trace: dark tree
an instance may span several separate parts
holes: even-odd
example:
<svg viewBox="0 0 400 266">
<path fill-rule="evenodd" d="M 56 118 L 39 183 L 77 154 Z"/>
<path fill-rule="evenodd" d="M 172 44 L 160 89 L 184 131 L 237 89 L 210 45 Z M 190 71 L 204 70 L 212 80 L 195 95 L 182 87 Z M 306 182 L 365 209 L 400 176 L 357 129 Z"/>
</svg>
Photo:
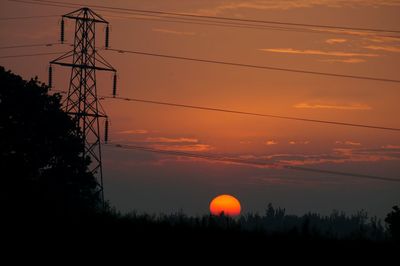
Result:
<svg viewBox="0 0 400 266">
<path fill-rule="evenodd" d="M 38 82 L 37 78 L 26 81 L 0 66 L 0 166 L 3 194 L 6 198 L 5 208 L 11 220 L 16 217 L 39 219 L 43 217 L 52 217 L 56 219 L 76 219 L 95 211 L 99 204 L 99 198 L 96 192 L 96 181 L 94 177 L 87 169 L 90 160 L 83 161 L 81 157 L 82 148 L 84 144 L 80 135 L 76 135 L 75 124 L 66 113 L 62 111 L 60 101 L 60 94 L 48 95 L 48 87 Z"/>
<path fill-rule="evenodd" d="M 399 206 L 394 206 L 391 212 L 387 214 L 386 219 L 385 217 L 385 222 L 388 224 L 389 230 L 393 239 L 399 242 L 400 242 L 400 210 Z"/>
</svg>

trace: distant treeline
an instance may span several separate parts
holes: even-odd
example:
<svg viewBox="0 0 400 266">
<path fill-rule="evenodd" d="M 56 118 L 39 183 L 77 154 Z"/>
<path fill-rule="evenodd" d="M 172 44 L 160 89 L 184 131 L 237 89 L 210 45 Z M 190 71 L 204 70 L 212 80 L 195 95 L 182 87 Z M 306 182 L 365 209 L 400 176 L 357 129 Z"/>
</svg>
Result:
<svg viewBox="0 0 400 266">
<path fill-rule="evenodd" d="M 366 211 L 362 210 L 352 215 L 346 215 L 344 212 L 334 211 L 329 215 L 323 215 L 316 213 L 307 213 L 301 216 L 287 214 L 284 208 L 275 208 L 269 203 L 263 215 L 250 213 L 233 218 L 224 215 L 223 213 L 219 216 L 210 215 L 198 216 L 188 216 L 182 211 L 170 214 L 165 214 L 153 215 L 142 213 L 132 212 L 128 214 L 121 214 L 116 211 L 109 211 L 103 215 L 103 222 L 108 223 L 113 223 L 136 226 L 136 227 L 157 226 L 173 228 L 199 229 L 209 231 L 215 231 L 222 230 L 255 233 L 268 236 L 279 235 L 289 235 L 303 237 L 309 237 L 331 239 L 364 239 L 376 241 L 383 241 L 390 237 L 387 229 L 377 217 L 369 217 Z"/>
</svg>

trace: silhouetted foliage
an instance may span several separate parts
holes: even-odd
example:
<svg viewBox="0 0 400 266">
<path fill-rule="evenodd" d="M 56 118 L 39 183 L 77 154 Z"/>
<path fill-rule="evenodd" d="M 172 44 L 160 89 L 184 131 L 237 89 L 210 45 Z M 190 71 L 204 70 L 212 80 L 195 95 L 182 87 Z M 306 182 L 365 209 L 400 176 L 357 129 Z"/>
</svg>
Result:
<svg viewBox="0 0 400 266">
<path fill-rule="evenodd" d="M 9 218 L 25 216 L 29 221 L 46 217 L 68 219 L 76 219 L 95 210 L 99 203 L 99 198 L 96 193 L 96 181 L 94 177 L 87 169 L 90 160 L 82 161 L 81 154 L 83 143 L 82 138 L 75 133 L 75 124 L 65 112 L 61 111 L 60 94 L 48 95 L 48 87 L 38 82 L 37 78 L 26 81 L 0 66 L 0 151 L 1 177 L 6 198 L 5 206 L 9 214 Z"/>
<path fill-rule="evenodd" d="M 251 238 L 270 239 L 277 241 L 288 239 L 313 240 L 318 241 L 323 240 L 384 241 L 386 238 L 384 227 L 381 225 L 381 221 L 375 217 L 369 218 L 365 211 L 360 211 L 353 215 L 347 215 L 343 212 L 334 211 L 329 215 L 323 216 L 316 213 L 308 213 L 301 216 L 285 214 L 285 209 L 279 208 L 275 208 L 269 203 L 264 215 L 254 214 L 246 214 L 236 218 L 232 218 L 223 214 L 219 216 L 210 215 L 198 216 L 188 216 L 181 211 L 167 215 L 166 214 L 152 215 L 144 213 L 140 214 L 134 212 L 127 214 L 121 214 L 115 210 L 111 210 L 101 217 L 97 222 L 103 225 L 111 225 L 117 228 L 124 228 L 123 230 L 127 232 L 132 231 L 153 235 L 155 231 L 162 234 L 170 232 L 175 232 L 178 236 L 181 231 L 194 234 L 207 235 L 243 234 Z"/>
<path fill-rule="evenodd" d="M 307 213 L 303 216 L 289 215 L 285 213 L 285 209 L 279 208 L 274 208 L 270 203 L 267 208 L 264 217 L 257 214 L 248 214 L 240 217 L 239 221 L 243 227 L 249 230 L 257 229 L 271 233 L 282 233 L 297 232 L 305 236 L 311 235 L 332 238 L 363 238 L 379 240 L 384 238 L 384 229 L 379 219 L 373 217 L 369 219 L 366 212 L 362 210 L 353 215 L 348 216 L 344 212 L 340 212 L 335 210 L 329 215 L 323 216 L 317 213 Z"/>
<path fill-rule="evenodd" d="M 391 235 L 394 240 L 400 242 L 400 210 L 399 206 L 395 206 L 391 209 L 393 210 L 386 216 L 385 221 L 388 225 L 389 231 Z"/>
</svg>

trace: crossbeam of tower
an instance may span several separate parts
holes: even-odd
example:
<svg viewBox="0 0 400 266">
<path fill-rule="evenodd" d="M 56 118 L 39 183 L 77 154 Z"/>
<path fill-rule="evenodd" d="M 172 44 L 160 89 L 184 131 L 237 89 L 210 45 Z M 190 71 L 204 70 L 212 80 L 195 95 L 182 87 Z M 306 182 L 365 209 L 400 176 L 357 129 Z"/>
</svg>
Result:
<svg viewBox="0 0 400 266">
<path fill-rule="evenodd" d="M 81 135 L 84 141 L 84 147 L 82 151 L 82 162 L 84 166 L 90 157 L 91 162 L 89 166 L 90 172 L 96 177 L 97 183 L 97 190 L 104 204 L 103 175 L 101 145 L 100 120 L 105 118 L 105 131 L 104 138 L 107 142 L 108 134 L 108 121 L 107 116 L 100 104 L 97 92 L 96 70 L 101 71 L 109 71 L 114 73 L 113 92 L 114 97 L 116 93 L 116 69 L 103 58 L 98 52 L 96 48 L 96 24 L 106 24 L 105 48 L 109 48 L 109 23 L 91 9 L 85 7 L 69 13 L 62 16 L 61 25 L 61 43 L 64 43 L 64 19 L 70 19 L 75 20 L 75 34 L 74 38 L 73 49 L 65 54 L 51 61 L 49 69 L 49 87 L 52 87 L 52 65 L 58 65 L 71 68 L 71 73 L 68 94 L 64 104 L 65 111 L 71 116 L 76 123 L 76 134 Z"/>
</svg>

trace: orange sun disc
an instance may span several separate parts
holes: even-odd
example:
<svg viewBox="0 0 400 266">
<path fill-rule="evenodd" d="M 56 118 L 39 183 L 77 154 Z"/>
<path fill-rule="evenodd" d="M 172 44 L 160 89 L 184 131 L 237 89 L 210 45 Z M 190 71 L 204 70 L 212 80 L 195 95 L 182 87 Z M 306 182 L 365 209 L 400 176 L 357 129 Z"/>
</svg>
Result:
<svg viewBox="0 0 400 266">
<path fill-rule="evenodd" d="M 230 195 L 219 195 L 212 200 L 210 204 L 210 211 L 212 215 L 221 215 L 221 213 L 224 213 L 224 215 L 234 217 L 232 216 L 237 216 L 240 214 L 241 210 L 241 206 L 239 200 L 234 197 Z"/>
</svg>

